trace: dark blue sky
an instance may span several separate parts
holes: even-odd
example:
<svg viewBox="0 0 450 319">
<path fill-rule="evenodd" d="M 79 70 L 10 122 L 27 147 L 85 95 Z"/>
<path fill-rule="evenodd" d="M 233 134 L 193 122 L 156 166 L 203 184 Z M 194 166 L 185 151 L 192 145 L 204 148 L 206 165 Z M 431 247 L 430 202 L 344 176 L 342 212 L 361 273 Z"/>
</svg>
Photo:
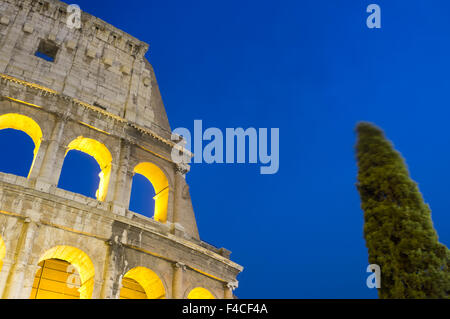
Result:
<svg viewBox="0 0 450 319">
<path fill-rule="evenodd" d="M 187 178 L 202 240 L 231 249 L 232 259 L 246 268 L 239 276 L 240 286 L 235 293 L 239 298 L 376 298 L 376 291 L 366 288 L 368 258 L 363 235 L 363 216 L 355 186 L 357 169 L 354 156 L 355 124 L 360 120 L 372 121 L 381 127 L 406 159 L 412 175 L 431 207 L 433 221 L 442 242 L 450 246 L 450 147 L 450 133 L 448 129 L 450 73 L 450 4 L 448 0 L 434 1 L 364 0 L 220 1 L 136 1 L 76 0 L 81 8 L 150 44 L 148 58 L 155 70 L 172 129 L 178 127 L 193 128 L 194 119 L 201 119 L 205 128 L 280 127 L 280 169 L 277 175 L 260 175 L 258 164 L 193 164 Z M 382 11 L 382 29 L 371 30 L 366 27 L 366 7 L 373 2 L 379 4 Z"/>
</svg>

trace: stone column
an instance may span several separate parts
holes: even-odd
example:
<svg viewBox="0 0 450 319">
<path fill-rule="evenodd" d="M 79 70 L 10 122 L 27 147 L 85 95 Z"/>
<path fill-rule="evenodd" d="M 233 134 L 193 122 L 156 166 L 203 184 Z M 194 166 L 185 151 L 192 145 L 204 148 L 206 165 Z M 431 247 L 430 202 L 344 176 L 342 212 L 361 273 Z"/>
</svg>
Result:
<svg viewBox="0 0 450 319">
<path fill-rule="evenodd" d="M 2 266 L 0 270 L 0 296 L 2 296 L 4 292 L 6 283 L 10 273 L 10 270 L 12 266 L 12 262 L 4 259 L 2 262 L 3 262 Z"/>
<path fill-rule="evenodd" d="M 185 184 L 185 176 L 189 169 L 182 164 L 178 164 L 175 170 L 175 191 L 173 196 L 174 198 L 173 213 L 172 220 L 168 220 L 175 224 L 180 223 L 182 216 L 182 208 L 183 202 L 182 198 L 183 194 L 182 195 L 183 188 Z"/>
<path fill-rule="evenodd" d="M 50 185 L 57 185 L 61 171 L 62 166 L 64 159 L 65 149 L 65 145 L 60 145 L 64 129 L 68 119 L 65 117 L 57 118 L 57 121 L 53 129 L 50 139 L 44 142 L 47 145 L 43 159 L 38 172 L 38 167 L 36 167 L 36 173 L 32 172 L 31 178 L 36 177 L 36 188 L 45 191 L 49 190 Z"/>
<path fill-rule="evenodd" d="M 110 239 L 107 243 L 108 251 L 106 255 L 105 264 L 103 284 L 100 295 L 100 299 L 119 299 L 120 293 L 122 276 L 120 274 L 121 271 L 119 265 L 120 256 L 123 256 L 123 248 L 120 243 Z"/>
<path fill-rule="evenodd" d="M 103 201 L 106 202 L 112 202 L 115 195 L 115 185 L 117 184 L 118 170 L 121 168 L 114 162 L 115 158 L 113 156 L 112 162 L 110 166 L 110 173 L 109 180 L 108 182 L 106 195 Z M 99 187 L 100 189 L 100 184 Z"/>
<path fill-rule="evenodd" d="M 224 299 L 234 299 L 233 292 L 238 286 L 238 282 L 236 281 L 234 282 L 230 282 L 224 285 Z"/>
<path fill-rule="evenodd" d="M 129 167 L 129 161 L 131 148 L 131 144 L 127 141 L 122 139 L 120 143 L 120 152 L 118 162 L 119 163 L 117 168 L 115 171 L 115 177 L 112 179 L 114 183 L 110 183 L 110 188 L 108 193 L 111 194 L 108 198 L 109 201 L 112 201 L 113 212 L 120 215 L 125 215 L 125 211 L 129 208 L 129 204 L 130 200 L 132 183 L 134 173 Z"/>
<path fill-rule="evenodd" d="M 125 254 L 125 248 L 121 239 L 116 235 L 118 231 L 113 229 L 112 239 L 108 240 L 106 243 L 108 250 L 106 254 L 105 262 L 105 266 L 103 271 L 104 275 L 103 279 L 103 283 L 100 294 L 100 299 L 119 299 L 120 294 L 120 290 L 122 287 L 122 278 L 126 271 L 126 262 L 124 258 Z"/>
<path fill-rule="evenodd" d="M 170 223 L 173 223 L 174 217 L 173 218 L 174 210 L 175 192 L 172 186 L 167 190 L 169 192 L 168 196 L 167 211 L 167 219 L 166 221 Z"/>
<path fill-rule="evenodd" d="M 182 263 L 176 262 L 173 266 L 173 270 L 172 289 L 172 299 L 183 299 L 183 274 L 186 269 L 186 266 Z"/>
<path fill-rule="evenodd" d="M 171 226 L 171 233 L 180 237 L 200 239 L 199 238 L 198 230 L 192 205 L 189 193 L 189 188 L 185 179 L 185 174 L 189 171 L 189 166 L 186 164 L 180 164 L 176 166 L 175 177 L 175 188 L 174 199 L 173 220 Z"/>
<path fill-rule="evenodd" d="M 38 150 L 33 160 L 31 168 L 29 172 L 28 178 L 32 179 L 36 179 L 37 175 L 38 176 L 43 163 L 44 158 L 49 144 L 49 140 L 46 140 L 42 139 Z"/>
<path fill-rule="evenodd" d="M 36 214 L 33 214 L 35 218 L 25 218 L 21 235 L 16 249 L 15 260 L 12 261 L 12 264 L 5 288 L 3 294 L 3 299 L 11 299 L 26 298 L 28 297 L 23 295 L 24 287 L 24 281 L 26 273 L 29 269 L 34 269 L 37 267 L 29 267 L 29 260 L 31 255 L 36 234 L 38 228 Z"/>
<path fill-rule="evenodd" d="M 17 298 L 25 299 L 29 299 L 31 295 L 32 288 L 34 281 L 35 276 L 37 272 L 41 267 L 36 264 L 38 263 L 34 264 L 28 264 L 26 270 L 24 274 L 23 285 L 22 284 L 23 287 L 21 291 L 19 296 Z"/>
</svg>

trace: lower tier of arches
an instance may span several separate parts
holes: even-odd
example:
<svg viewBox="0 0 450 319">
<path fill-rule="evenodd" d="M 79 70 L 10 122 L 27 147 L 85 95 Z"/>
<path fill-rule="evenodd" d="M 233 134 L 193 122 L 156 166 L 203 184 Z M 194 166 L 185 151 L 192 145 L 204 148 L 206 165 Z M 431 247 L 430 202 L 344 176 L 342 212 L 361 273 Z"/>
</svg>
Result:
<svg viewBox="0 0 450 319">
<path fill-rule="evenodd" d="M 33 216 L 24 219 L 17 215 L 7 216 L 6 212 L 0 211 L 0 299 L 30 298 L 35 299 L 96 299 L 100 298 L 111 299 L 199 299 L 234 298 L 231 287 L 227 282 L 199 270 L 194 267 L 142 249 L 132 249 L 125 238 L 107 241 L 35 221 Z M 195 258 L 190 252 L 185 257 L 180 257 L 180 261 Z M 133 237 L 132 232 L 123 231 L 122 235 Z M 197 265 L 203 260 L 197 260 L 193 263 Z M 129 229 L 128 225 L 123 229 Z"/>
</svg>

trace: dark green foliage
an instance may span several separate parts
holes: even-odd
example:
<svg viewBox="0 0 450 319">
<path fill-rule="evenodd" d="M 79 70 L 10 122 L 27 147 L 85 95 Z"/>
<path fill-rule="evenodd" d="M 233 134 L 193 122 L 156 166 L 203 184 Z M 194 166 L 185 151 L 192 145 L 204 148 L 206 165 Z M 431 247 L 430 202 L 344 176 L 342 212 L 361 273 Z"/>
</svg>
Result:
<svg viewBox="0 0 450 319">
<path fill-rule="evenodd" d="M 410 178 L 408 170 L 401 155 L 396 151 L 380 129 L 369 123 L 359 123 L 356 130 L 358 135 L 356 150 L 358 166 L 358 180 L 357 187 L 361 200 L 361 207 L 364 212 L 364 236 L 368 250 L 370 264 L 378 264 L 381 268 L 381 287 L 378 292 L 380 298 L 449 298 L 450 286 L 449 258 L 450 254 L 447 248 L 438 242 L 438 237 L 432 223 L 430 208 L 424 201 L 416 183 Z"/>
</svg>

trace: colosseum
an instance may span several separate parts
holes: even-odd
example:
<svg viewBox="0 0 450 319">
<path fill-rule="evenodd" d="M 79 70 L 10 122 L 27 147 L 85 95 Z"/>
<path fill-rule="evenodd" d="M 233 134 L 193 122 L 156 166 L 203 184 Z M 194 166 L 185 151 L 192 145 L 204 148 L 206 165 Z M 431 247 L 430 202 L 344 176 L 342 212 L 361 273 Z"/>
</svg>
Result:
<svg viewBox="0 0 450 319">
<path fill-rule="evenodd" d="M 214 247 L 200 239 L 185 177 L 190 165 L 175 163 L 171 158 L 173 148 L 189 156 L 193 155 L 173 141 L 169 123 L 152 66 L 145 57 L 148 45 L 92 15 L 81 12 L 81 29 L 68 26 L 68 4 L 55 0 L 0 0 L 0 130 L 9 129 L 22 131 L 34 141 L 34 157 L 27 177 L 0 172 L 0 296 L 5 299 L 120 299 L 172 299 L 235 298 L 233 291 L 237 286 L 236 276 L 244 269 L 230 260 L 230 250 Z M 66 155 L 72 149 L 92 156 L 101 169 L 96 199 L 58 188 L 58 183 Z M 150 181 L 155 191 L 153 219 L 128 209 L 134 173 L 142 175 Z M 2 156 L 8 156 L 8 149 L 2 149 Z"/>
</svg>

